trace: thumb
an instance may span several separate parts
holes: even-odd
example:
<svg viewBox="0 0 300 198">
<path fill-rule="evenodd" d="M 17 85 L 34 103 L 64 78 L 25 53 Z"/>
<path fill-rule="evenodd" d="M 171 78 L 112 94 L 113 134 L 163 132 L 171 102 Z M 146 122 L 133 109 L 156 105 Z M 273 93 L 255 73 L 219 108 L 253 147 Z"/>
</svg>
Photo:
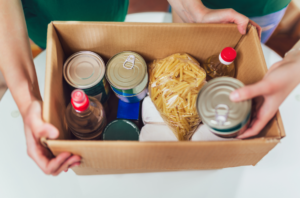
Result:
<svg viewBox="0 0 300 198">
<path fill-rule="evenodd" d="M 39 139 L 43 137 L 45 137 L 51 139 L 56 139 L 59 135 L 59 133 L 57 129 L 52 125 L 48 123 L 43 123 L 43 127 L 42 125 L 40 132 L 38 134 L 39 137 L 37 138 Z"/>
<path fill-rule="evenodd" d="M 235 102 L 243 101 L 246 100 L 251 99 L 258 96 L 266 94 L 268 89 L 266 83 L 263 81 L 261 81 L 252 85 L 249 85 L 231 92 L 230 97 L 231 100 Z"/>
<path fill-rule="evenodd" d="M 41 103 L 37 103 L 37 102 L 33 104 L 29 112 L 29 116 L 28 118 L 31 130 L 34 135 L 35 139 L 38 140 L 43 137 L 49 138 L 50 139 L 54 139 L 58 137 L 59 133 L 57 129 L 52 125 L 43 121 L 41 113 Z"/>
<path fill-rule="evenodd" d="M 243 16 L 241 16 L 237 18 L 236 19 L 235 23 L 237 24 L 237 27 L 240 33 L 244 35 L 245 33 L 246 35 L 246 31 L 249 20 L 248 18 L 242 15 Z"/>
</svg>

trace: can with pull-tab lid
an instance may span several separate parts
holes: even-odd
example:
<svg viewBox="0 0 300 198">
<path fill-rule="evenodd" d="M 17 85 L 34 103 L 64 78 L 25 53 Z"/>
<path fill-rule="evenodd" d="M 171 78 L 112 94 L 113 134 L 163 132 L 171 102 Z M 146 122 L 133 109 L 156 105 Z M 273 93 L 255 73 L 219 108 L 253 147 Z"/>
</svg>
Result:
<svg viewBox="0 0 300 198">
<path fill-rule="evenodd" d="M 138 102 L 146 96 L 147 92 L 148 76 L 147 69 L 147 65 L 143 57 L 138 54 L 134 52 L 128 51 L 124 51 L 113 56 L 108 62 L 106 68 L 107 68 L 106 73 L 106 78 L 111 86 L 112 89 L 118 98 L 125 102 L 130 103 Z"/>
<path fill-rule="evenodd" d="M 198 93 L 196 105 L 197 111 L 202 120 L 203 123 L 208 126 L 209 130 L 216 135 L 227 138 L 235 137 L 241 134 L 246 130 L 248 125 L 250 121 L 252 101 L 248 100 L 240 102 L 232 102 L 229 97 L 230 93 L 236 89 L 244 87 L 244 84 L 238 80 L 230 77 L 220 77 L 214 79 L 210 81 L 205 85 L 203 87 L 199 93 Z"/>
</svg>

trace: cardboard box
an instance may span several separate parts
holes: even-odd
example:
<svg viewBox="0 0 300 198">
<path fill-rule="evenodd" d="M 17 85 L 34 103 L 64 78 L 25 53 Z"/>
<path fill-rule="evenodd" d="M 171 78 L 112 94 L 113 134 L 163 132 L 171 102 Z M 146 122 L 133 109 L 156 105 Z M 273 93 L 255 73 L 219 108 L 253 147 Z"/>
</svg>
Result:
<svg viewBox="0 0 300 198">
<path fill-rule="evenodd" d="M 256 138 L 237 141 L 211 142 L 147 142 L 125 141 L 78 141 L 70 139 L 70 135 L 64 128 L 64 114 L 66 106 L 70 100 L 70 93 L 63 79 L 63 62 L 73 53 L 83 50 L 89 50 L 98 53 L 106 61 L 116 53 L 126 50 L 134 51 L 142 55 L 148 61 L 168 56 L 174 53 L 185 52 L 196 58 L 200 63 L 213 54 L 219 53 L 224 47 L 231 46 L 237 48 L 237 58 L 235 62 L 238 68 L 237 78 L 246 84 L 254 83 L 262 79 L 267 70 L 259 39 L 255 28 L 250 25 L 247 35 L 243 37 L 238 31 L 236 25 L 232 24 L 176 24 L 132 23 L 84 22 L 54 22 L 48 25 L 46 76 L 43 115 L 44 120 L 52 124 L 59 129 L 60 133 L 58 140 L 46 140 L 42 142 L 56 155 L 65 151 L 82 156 L 82 165 L 73 169 L 77 175 L 128 173 L 155 172 L 185 170 L 216 169 L 246 165 L 255 165 L 273 148 L 278 144 L 285 134 L 279 111 L 275 117 Z M 116 105 L 110 105 L 114 113 Z"/>
</svg>

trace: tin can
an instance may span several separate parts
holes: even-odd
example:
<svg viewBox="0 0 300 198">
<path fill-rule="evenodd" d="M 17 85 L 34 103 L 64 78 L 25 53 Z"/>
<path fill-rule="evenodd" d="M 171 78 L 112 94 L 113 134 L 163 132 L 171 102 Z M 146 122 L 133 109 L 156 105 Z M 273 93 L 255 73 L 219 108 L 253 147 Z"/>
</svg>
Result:
<svg viewBox="0 0 300 198">
<path fill-rule="evenodd" d="M 127 103 L 136 103 L 141 101 L 146 96 L 148 91 L 147 87 L 141 92 L 139 94 L 133 95 L 128 96 L 120 95 L 119 94 L 115 92 L 114 88 L 112 86 L 112 89 L 116 96 L 121 100 Z"/>
<path fill-rule="evenodd" d="M 138 54 L 134 52 L 128 51 L 124 51 L 113 56 L 107 63 L 106 78 L 111 86 L 112 89 L 115 93 L 118 98 L 125 102 L 138 102 L 144 98 L 147 93 L 148 75 L 147 70 L 147 66 L 145 60 Z"/>
<path fill-rule="evenodd" d="M 143 81 L 137 86 L 132 89 L 124 90 L 116 88 L 112 86 L 111 87 L 115 93 L 119 94 L 117 95 L 126 96 L 133 96 L 138 94 L 142 92 L 147 89 L 148 81 L 148 73 L 146 73 L 146 75 Z"/>
<path fill-rule="evenodd" d="M 67 60 L 64 65 L 63 72 L 64 77 L 67 83 L 74 89 L 78 88 L 83 90 L 88 96 L 92 96 L 98 100 L 103 104 L 107 102 L 110 92 L 109 86 L 104 77 L 105 73 L 105 64 L 102 58 L 97 54 L 93 52 L 87 51 L 80 51 L 70 56 Z"/>
<path fill-rule="evenodd" d="M 134 123 L 128 120 L 122 119 L 118 119 L 109 123 L 105 128 L 103 134 L 103 139 L 104 141 L 115 140 L 125 140 L 138 141 L 139 139 L 140 130 L 139 129 Z"/>
<path fill-rule="evenodd" d="M 218 136 L 226 138 L 230 138 L 235 137 L 241 134 L 246 130 L 248 125 L 250 121 L 252 101 L 248 100 L 241 102 L 232 102 L 229 97 L 230 93 L 236 89 L 244 87 L 244 84 L 238 80 L 230 77 L 220 77 L 212 80 L 205 84 L 201 90 L 198 94 L 197 98 L 196 107 L 198 113 L 203 122 L 209 129 L 213 133 Z"/>
</svg>

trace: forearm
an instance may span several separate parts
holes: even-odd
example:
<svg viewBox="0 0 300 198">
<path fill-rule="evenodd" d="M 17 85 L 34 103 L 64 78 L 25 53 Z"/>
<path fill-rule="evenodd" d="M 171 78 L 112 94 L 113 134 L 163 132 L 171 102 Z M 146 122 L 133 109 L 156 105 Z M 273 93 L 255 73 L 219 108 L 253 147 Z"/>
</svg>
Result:
<svg viewBox="0 0 300 198">
<path fill-rule="evenodd" d="M 296 83 L 296 85 L 300 84 L 300 76 L 299 78 L 300 70 L 300 39 L 286 54 L 283 60 L 283 61 L 288 62 L 292 62 L 294 63 L 289 70 L 291 71 L 291 77 L 294 76 L 295 76 L 295 79 L 290 81 Z"/>
<path fill-rule="evenodd" d="M 0 69 L 4 76 L 8 86 L 17 105 L 22 115 L 24 115 L 28 107 L 33 100 L 41 99 L 35 70 L 30 47 L 28 37 L 27 30 L 22 7 L 20 0 L 0 0 L 0 56 L 1 54 L 0 63 Z"/>
<path fill-rule="evenodd" d="M 203 18 L 202 17 L 205 13 L 207 10 L 207 9 L 203 4 L 201 0 L 168 0 L 168 1 L 172 7 L 173 21 L 174 22 L 181 22 L 194 23 L 198 22 L 199 18 Z M 184 19 L 186 20 L 181 20 Z"/>
</svg>

